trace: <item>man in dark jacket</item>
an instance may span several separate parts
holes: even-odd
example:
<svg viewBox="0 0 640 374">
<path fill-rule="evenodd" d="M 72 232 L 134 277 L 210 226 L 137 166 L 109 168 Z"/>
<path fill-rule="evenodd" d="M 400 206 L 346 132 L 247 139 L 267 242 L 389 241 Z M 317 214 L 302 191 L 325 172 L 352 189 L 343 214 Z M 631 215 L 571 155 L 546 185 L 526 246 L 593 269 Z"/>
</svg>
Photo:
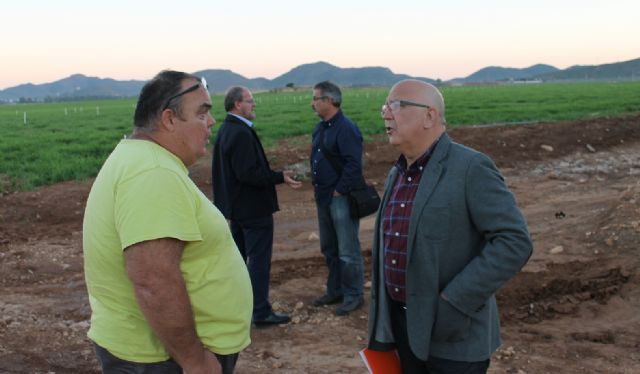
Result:
<svg viewBox="0 0 640 374">
<path fill-rule="evenodd" d="M 310 158 L 320 234 L 320 244 L 329 272 L 326 284 L 326 293 L 312 302 L 316 306 L 341 303 L 334 312 L 338 315 L 346 315 L 363 305 L 363 260 L 358 236 L 359 220 L 350 215 L 347 194 L 363 180 L 362 171 L 362 136 L 357 126 L 342 113 L 341 106 L 342 97 L 339 87 L 327 80 L 314 85 L 312 107 L 321 120 L 315 127 L 312 137 L 312 149 Z"/>
<path fill-rule="evenodd" d="M 254 302 L 253 313 L 253 321 L 256 326 L 266 326 L 290 322 L 290 316 L 273 312 L 269 301 L 269 284 L 273 237 L 273 213 L 279 210 L 275 185 L 285 182 L 292 188 L 299 188 L 302 184 L 292 178 L 292 171 L 278 172 L 271 170 L 262 145 L 254 129 L 251 121 L 255 119 L 255 102 L 251 93 L 246 87 L 232 87 L 227 91 L 224 102 L 227 115 L 218 132 L 214 146 L 212 167 L 214 203 L 229 221 L 234 240 L 247 264 L 252 285 Z"/>
</svg>

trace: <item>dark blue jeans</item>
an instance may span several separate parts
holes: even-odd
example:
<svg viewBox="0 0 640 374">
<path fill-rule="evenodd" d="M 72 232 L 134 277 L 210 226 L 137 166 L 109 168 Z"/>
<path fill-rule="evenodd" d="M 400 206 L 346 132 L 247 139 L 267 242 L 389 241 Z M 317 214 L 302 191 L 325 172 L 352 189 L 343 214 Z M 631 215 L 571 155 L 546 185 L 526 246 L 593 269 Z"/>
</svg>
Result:
<svg viewBox="0 0 640 374">
<path fill-rule="evenodd" d="M 100 363 L 103 374 L 183 374 L 182 368 L 172 359 L 160 362 L 150 363 L 137 363 L 123 360 L 111 354 L 109 351 L 94 343 L 94 346 L 98 360 Z M 228 355 L 216 355 L 222 367 L 223 374 L 232 374 L 235 368 L 239 353 Z"/>
<path fill-rule="evenodd" d="M 398 303 L 390 300 L 390 313 L 392 330 L 395 340 L 397 350 L 400 358 L 403 374 L 486 374 L 491 360 L 475 362 L 454 361 L 430 356 L 427 361 L 423 361 L 414 355 L 409 345 L 408 339 L 406 315 L 406 310 Z"/>
<path fill-rule="evenodd" d="M 325 258 L 329 272 L 326 285 L 326 294 L 332 297 L 339 296 L 344 296 L 345 302 L 362 297 L 364 280 L 364 266 L 358 234 L 359 230 L 359 220 L 350 217 L 348 201 L 346 196 L 334 196 L 329 206 L 323 206 L 317 205 L 317 211 L 319 227 L 321 251 Z"/>
<path fill-rule="evenodd" d="M 259 218 L 239 221 L 235 220 L 231 221 L 230 226 L 233 238 L 243 258 L 246 262 L 252 285 L 254 306 L 253 311 L 253 319 L 258 320 L 266 318 L 273 311 L 269 302 L 269 293 L 270 271 L 272 254 L 273 234 L 274 225 L 272 216 L 268 216 Z"/>
</svg>

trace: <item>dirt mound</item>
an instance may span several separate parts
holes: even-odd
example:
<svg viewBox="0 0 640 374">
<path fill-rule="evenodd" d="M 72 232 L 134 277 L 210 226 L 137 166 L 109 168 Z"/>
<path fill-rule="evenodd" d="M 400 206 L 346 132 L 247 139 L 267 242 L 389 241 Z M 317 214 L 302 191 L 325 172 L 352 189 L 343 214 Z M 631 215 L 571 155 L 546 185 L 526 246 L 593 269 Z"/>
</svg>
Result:
<svg viewBox="0 0 640 374">
<path fill-rule="evenodd" d="M 623 117 L 506 127 L 450 128 L 452 139 L 490 155 L 501 168 L 526 217 L 535 246 L 534 253 L 526 268 L 497 293 L 502 316 L 504 344 L 492 361 L 491 373 L 585 373 L 640 373 L 640 279 L 639 275 L 640 207 L 640 114 Z M 90 314 L 82 270 L 82 216 L 91 181 L 62 183 L 33 191 L 0 195 L 0 373 L 42 372 L 81 373 L 99 372 L 86 332 Z M 320 254 L 312 190 L 308 182 L 298 192 L 279 185 L 278 192 L 282 210 L 275 215 L 276 225 L 271 297 L 275 308 L 292 314 L 293 324 L 251 331 L 253 343 L 241 356 L 237 373 L 262 373 L 270 370 L 285 373 L 362 373 L 364 369 L 356 354 L 366 343 L 366 307 L 347 317 L 336 317 L 331 308 L 310 306 L 311 300 L 323 292 L 326 270 Z M 398 154 L 381 136 L 365 146 L 366 177 L 380 187 Z M 306 162 L 308 155 L 308 136 L 295 141 L 281 142 L 267 153 L 276 169 Z M 210 159 L 203 159 L 190 170 L 192 177 L 206 194 L 211 195 Z M 367 268 L 370 272 L 370 248 L 374 222 L 369 217 L 361 222 L 361 237 Z"/>
</svg>

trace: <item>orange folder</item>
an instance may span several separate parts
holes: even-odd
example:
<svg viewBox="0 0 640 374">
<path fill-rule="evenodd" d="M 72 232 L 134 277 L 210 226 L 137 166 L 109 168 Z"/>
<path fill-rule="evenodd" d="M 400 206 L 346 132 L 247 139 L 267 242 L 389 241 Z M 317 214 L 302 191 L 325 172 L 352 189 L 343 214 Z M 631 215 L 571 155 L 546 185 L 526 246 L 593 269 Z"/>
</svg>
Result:
<svg viewBox="0 0 640 374">
<path fill-rule="evenodd" d="M 386 351 L 376 351 L 365 348 L 359 352 L 361 357 L 368 369 L 370 374 L 401 374 L 402 372 L 399 357 L 396 350 Z"/>
</svg>

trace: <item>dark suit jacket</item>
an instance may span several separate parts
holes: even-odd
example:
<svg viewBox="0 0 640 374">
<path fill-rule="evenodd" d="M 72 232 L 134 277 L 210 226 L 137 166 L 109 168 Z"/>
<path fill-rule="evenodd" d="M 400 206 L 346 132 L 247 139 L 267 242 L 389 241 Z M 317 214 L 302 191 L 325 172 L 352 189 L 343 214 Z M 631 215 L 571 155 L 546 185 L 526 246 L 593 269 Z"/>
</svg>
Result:
<svg viewBox="0 0 640 374">
<path fill-rule="evenodd" d="M 239 221 L 243 220 L 268 216 L 279 210 L 275 185 L 284 182 L 283 173 L 271 170 L 262 145 L 255 131 L 245 123 L 233 115 L 227 115 L 217 134 L 213 150 L 212 170 L 214 203 L 227 219 Z"/>
<path fill-rule="evenodd" d="M 452 142 L 447 134 L 443 134 L 436 147 L 420 181 L 409 223 L 406 274 L 406 313 L 410 346 L 414 354 L 422 360 L 427 360 L 430 355 L 441 358 L 460 361 L 480 361 L 488 359 L 500 344 L 499 319 L 494 292 L 523 267 L 532 252 L 532 245 L 525 221 L 502 177 L 492 161 L 481 153 Z M 372 294 L 369 318 L 369 346 L 374 349 L 387 350 L 394 347 L 388 312 L 388 298 L 384 284 L 381 215 L 397 176 L 397 170 L 393 167 L 386 182 L 382 205 L 377 217 L 372 254 Z M 440 297 L 442 292 L 448 298 L 449 302 Z"/>
</svg>

